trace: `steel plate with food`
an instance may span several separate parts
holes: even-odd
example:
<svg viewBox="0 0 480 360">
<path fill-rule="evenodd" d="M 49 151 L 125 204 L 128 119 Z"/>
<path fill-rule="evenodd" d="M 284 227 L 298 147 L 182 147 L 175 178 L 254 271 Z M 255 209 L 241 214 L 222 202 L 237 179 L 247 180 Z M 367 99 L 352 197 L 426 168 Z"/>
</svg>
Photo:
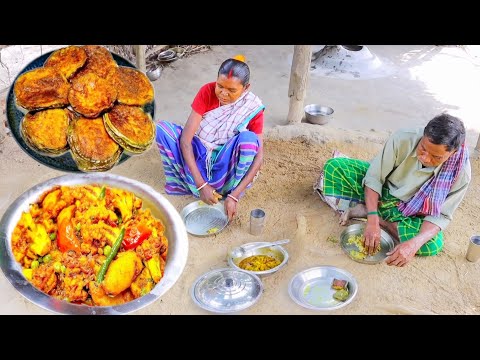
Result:
<svg viewBox="0 0 480 360">
<path fill-rule="evenodd" d="M 372 255 L 369 255 L 367 250 L 364 245 L 364 239 L 363 235 L 365 227 L 365 224 L 351 224 L 342 233 L 340 237 L 340 244 L 344 252 L 353 260 L 360 263 L 369 264 L 378 264 L 384 261 L 387 257 L 387 253 L 393 250 L 396 244 L 393 238 L 385 231 L 381 228 L 380 242 Z"/>
<path fill-rule="evenodd" d="M 152 145 L 155 134 L 155 127 L 153 123 L 155 106 L 153 86 L 145 74 L 136 69 L 132 63 L 101 46 L 88 45 L 86 46 L 70 46 L 44 54 L 29 63 L 19 74 L 13 83 L 7 97 L 7 122 L 16 141 L 25 152 L 39 162 L 54 169 L 72 172 L 94 172 L 105 171 L 135 155 L 143 153 Z M 89 120 L 98 122 L 102 127 L 100 132 L 96 126 L 85 126 Z M 75 137 L 73 133 L 82 134 Z"/>
<path fill-rule="evenodd" d="M 299 305 L 308 309 L 314 310 L 327 311 L 339 309 L 351 303 L 357 294 L 358 288 L 357 282 L 353 275 L 342 269 L 332 266 L 319 266 L 304 270 L 296 274 L 291 280 L 288 287 L 288 292 L 293 301 Z"/>
<path fill-rule="evenodd" d="M 185 227 L 180 216 L 171 203 L 150 187 L 134 180 L 111 174 L 81 174 L 58 177 L 38 184 L 20 196 L 6 211 L 0 223 L 0 265 L 9 282 L 25 297 L 41 307 L 54 312 L 68 314 L 125 314 L 139 309 L 155 301 L 175 283 L 185 267 L 188 251 L 188 239 Z"/>
<path fill-rule="evenodd" d="M 188 233 L 200 237 L 205 237 L 215 235 L 223 230 L 228 224 L 228 218 L 225 212 L 223 201 L 219 201 L 217 204 L 209 205 L 200 200 L 197 200 L 184 207 L 180 213 L 186 227 Z"/>
</svg>

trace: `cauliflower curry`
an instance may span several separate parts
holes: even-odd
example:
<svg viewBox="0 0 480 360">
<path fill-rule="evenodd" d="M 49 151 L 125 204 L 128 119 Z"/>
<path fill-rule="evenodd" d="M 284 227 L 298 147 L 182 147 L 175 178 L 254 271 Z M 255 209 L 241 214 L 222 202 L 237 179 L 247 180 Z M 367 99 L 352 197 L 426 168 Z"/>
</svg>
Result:
<svg viewBox="0 0 480 360">
<path fill-rule="evenodd" d="M 165 229 L 161 221 L 152 216 L 149 209 L 142 209 L 142 200 L 130 192 L 121 189 L 95 185 L 65 186 L 56 187 L 43 194 L 38 202 L 30 205 L 29 211 L 23 213 L 13 232 L 11 245 L 14 257 L 22 266 L 24 275 L 35 287 L 53 297 L 74 303 L 95 306 L 110 306 L 122 304 L 140 297 L 150 292 L 163 276 L 168 247 L 168 241 L 164 234 Z"/>
</svg>

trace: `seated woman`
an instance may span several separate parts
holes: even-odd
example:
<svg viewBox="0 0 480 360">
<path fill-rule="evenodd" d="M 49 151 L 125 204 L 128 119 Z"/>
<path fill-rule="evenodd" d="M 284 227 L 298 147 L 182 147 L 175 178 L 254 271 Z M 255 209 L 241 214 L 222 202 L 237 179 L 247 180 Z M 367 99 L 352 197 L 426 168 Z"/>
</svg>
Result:
<svg viewBox="0 0 480 360">
<path fill-rule="evenodd" d="M 192 110 L 184 127 L 163 120 L 157 124 L 156 141 L 162 158 L 166 179 L 165 189 L 168 194 L 177 195 L 192 194 L 208 204 L 214 204 L 225 195 L 225 210 L 230 220 L 235 216 L 239 199 L 244 195 L 244 191 L 251 186 L 255 176 L 258 172 L 263 160 L 263 120 L 264 106 L 259 98 L 250 91 L 250 71 L 242 55 L 223 61 L 219 69 L 216 82 L 208 83 L 201 87 L 192 104 Z"/>
</svg>

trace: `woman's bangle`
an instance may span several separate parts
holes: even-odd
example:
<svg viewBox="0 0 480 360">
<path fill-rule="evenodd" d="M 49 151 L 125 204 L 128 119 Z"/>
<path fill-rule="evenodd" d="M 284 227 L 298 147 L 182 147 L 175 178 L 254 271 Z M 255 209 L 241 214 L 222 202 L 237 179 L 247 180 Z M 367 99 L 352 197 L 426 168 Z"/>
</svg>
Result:
<svg viewBox="0 0 480 360">
<path fill-rule="evenodd" d="M 367 212 L 367 216 L 370 215 L 377 215 L 378 216 L 379 215 L 378 211 L 369 211 L 371 212 Z"/>
<path fill-rule="evenodd" d="M 198 186 L 197 191 L 199 191 L 205 187 L 208 183 L 209 182 L 207 182 L 203 183 L 199 188 Z"/>
<path fill-rule="evenodd" d="M 232 199 L 236 202 L 238 203 L 239 201 L 239 199 L 238 199 L 232 195 L 230 194 L 227 195 L 227 196 Z"/>
</svg>

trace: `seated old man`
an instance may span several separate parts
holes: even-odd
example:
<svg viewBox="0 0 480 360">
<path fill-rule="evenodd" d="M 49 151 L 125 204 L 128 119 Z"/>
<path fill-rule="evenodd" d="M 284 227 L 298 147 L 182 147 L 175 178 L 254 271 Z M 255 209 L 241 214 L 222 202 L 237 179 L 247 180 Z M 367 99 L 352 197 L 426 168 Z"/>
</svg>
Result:
<svg viewBox="0 0 480 360">
<path fill-rule="evenodd" d="M 438 254 L 444 246 L 443 231 L 452 220 L 454 212 L 464 197 L 471 179 L 471 168 L 465 143 L 465 129 L 461 120 L 448 114 L 440 114 L 429 121 L 425 128 L 402 129 L 393 134 L 386 142 L 378 155 L 370 162 L 347 158 L 331 158 L 324 164 L 323 189 L 319 189 L 323 196 L 351 200 L 359 203 L 341 214 L 340 223 L 344 226 L 351 217 L 367 218 L 364 235 L 366 247 L 371 255 L 380 242 L 380 226 L 394 236 L 399 243 L 388 255 L 387 264 L 397 266 L 404 266 L 416 255 L 429 256 Z"/>
</svg>

